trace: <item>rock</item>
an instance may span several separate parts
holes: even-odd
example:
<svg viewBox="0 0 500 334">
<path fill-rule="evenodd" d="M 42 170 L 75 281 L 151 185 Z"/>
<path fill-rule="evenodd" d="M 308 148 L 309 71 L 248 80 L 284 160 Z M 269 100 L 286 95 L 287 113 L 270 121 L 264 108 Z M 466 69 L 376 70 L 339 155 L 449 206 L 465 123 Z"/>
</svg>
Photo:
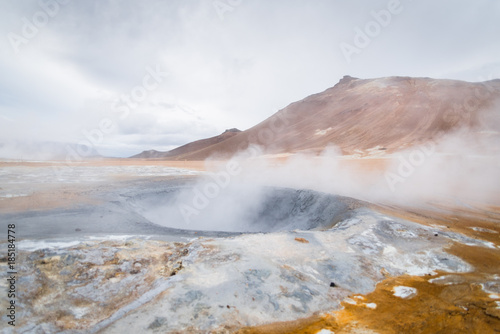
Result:
<svg viewBox="0 0 500 334">
<path fill-rule="evenodd" d="M 297 241 L 301 243 L 309 243 L 309 241 L 303 238 L 297 237 L 296 236 L 295 241 Z"/>
<path fill-rule="evenodd" d="M 154 321 L 148 326 L 148 329 L 156 329 L 162 326 L 166 323 L 167 319 L 163 317 L 156 317 Z"/>
</svg>

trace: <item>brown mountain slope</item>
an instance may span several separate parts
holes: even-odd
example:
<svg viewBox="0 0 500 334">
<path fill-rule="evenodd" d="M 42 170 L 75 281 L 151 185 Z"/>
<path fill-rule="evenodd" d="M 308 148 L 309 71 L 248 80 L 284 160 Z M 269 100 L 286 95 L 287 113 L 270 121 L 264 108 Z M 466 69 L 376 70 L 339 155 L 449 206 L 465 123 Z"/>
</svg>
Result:
<svg viewBox="0 0 500 334">
<path fill-rule="evenodd" d="M 458 128 L 465 127 L 477 132 L 485 129 L 498 135 L 498 122 L 487 121 L 491 114 L 498 115 L 498 110 L 500 95 L 500 79 L 481 83 L 423 78 L 395 77 L 362 80 L 346 76 L 334 87 L 291 104 L 259 124 L 217 144 L 168 158 L 172 159 L 201 160 L 213 155 L 226 158 L 252 144 L 262 145 L 268 153 L 278 153 L 308 151 L 319 152 L 332 143 L 341 148 L 344 154 L 351 154 L 368 150 L 385 150 L 392 152 L 433 139 Z"/>
<path fill-rule="evenodd" d="M 154 150 L 149 150 L 133 156 L 130 158 L 141 158 L 145 159 L 158 158 L 164 158 L 177 156 L 196 152 L 203 149 L 219 143 L 227 139 L 232 137 L 242 131 L 235 128 L 227 130 L 220 135 L 205 139 L 195 141 L 184 145 L 172 150 L 166 152 L 162 152 Z"/>
</svg>

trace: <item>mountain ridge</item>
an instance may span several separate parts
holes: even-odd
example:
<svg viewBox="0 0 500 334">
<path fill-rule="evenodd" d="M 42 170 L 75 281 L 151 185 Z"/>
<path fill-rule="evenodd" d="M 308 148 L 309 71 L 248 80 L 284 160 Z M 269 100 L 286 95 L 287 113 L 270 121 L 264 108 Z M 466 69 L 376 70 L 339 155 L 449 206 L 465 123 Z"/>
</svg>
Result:
<svg viewBox="0 0 500 334">
<path fill-rule="evenodd" d="M 219 158 L 227 158 L 255 144 L 263 147 L 265 152 L 271 154 L 309 152 L 319 153 L 330 145 L 336 145 L 345 155 L 362 154 L 379 150 L 391 153 L 438 138 L 445 134 L 463 128 L 478 132 L 485 129 L 498 132 L 500 122 L 495 121 L 488 125 L 488 116 L 495 106 L 500 105 L 500 79 L 476 83 L 446 79 L 416 78 L 399 76 L 370 79 L 360 79 L 345 75 L 337 84 L 319 93 L 313 94 L 290 104 L 251 128 L 208 145 L 197 146 L 195 150 L 188 149 L 187 144 L 181 147 L 185 148 L 163 157 L 169 160 L 203 160 L 216 154 Z"/>
<path fill-rule="evenodd" d="M 150 150 L 144 151 L 138 154 L 129 158 L 153 159 L 166 158 L 184 154 L 190 152 L 195 152 L 204 148 L 215 144 L 225 140 L 235 135 L 242 131 L 236 128 L 232 128 L 230 129 L 226 129 L 222 134 L 208 138 L 195 141 L 186 144 L 176 148 L 169 151 L 163 152 L 154 150 Z"/>
</svg>

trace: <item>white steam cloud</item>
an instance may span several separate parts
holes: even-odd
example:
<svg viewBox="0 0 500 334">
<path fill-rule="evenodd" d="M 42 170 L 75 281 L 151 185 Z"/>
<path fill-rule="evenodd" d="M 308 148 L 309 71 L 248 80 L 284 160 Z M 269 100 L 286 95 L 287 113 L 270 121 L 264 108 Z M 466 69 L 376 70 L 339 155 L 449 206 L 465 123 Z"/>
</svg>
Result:
<svg viewBox="0 0 500 334">
<path fill-rule="evenodd" d="M 324 150 L 320 155 L 306 154 L 295 154 L 283 161 L 278 158 L 258 157 L 258 148 L 254 147 L 237 155 L 231 161 L 211 170 L 211 176 L 201 179 L 193 188 L 183 190 L 170 205 L 163 205 L 151 214 L 157 215 L 153 221 L 173 221 L 165 218 L 176 216 L 177 225 L 172 227 L 202 230 L 253 231 L 249 226 L 253 214 L 269 200 L 263 188 L 276 187 L 312 190 L 329 194 L 345 196 L 374 203 L 400 205 L 406 207 L 428 206 L 443 201 L 451 205 L 466 206 L 477 204 L 481 207 L 489 205 L 497 205 L 500 191 L 500 132 L 492 130 L 482 131 L 461 130 L 443 137 L 435 143 L 412 147 L 398 153 L 381 157 L 354 159 L 343 157 L 340 150 L 332 146 Z M 228 165 L 233 167 L 231 174 Z"/>
</svg>

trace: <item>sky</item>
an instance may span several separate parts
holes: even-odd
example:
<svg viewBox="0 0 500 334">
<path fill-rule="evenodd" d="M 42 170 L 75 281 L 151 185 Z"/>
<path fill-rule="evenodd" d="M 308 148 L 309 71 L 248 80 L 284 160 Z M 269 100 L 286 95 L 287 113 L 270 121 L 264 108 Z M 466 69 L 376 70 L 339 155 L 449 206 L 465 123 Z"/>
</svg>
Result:
<svg viewBox="0 0 500 334">
<path fill-rule="evenodd" d="M 229 128 L 248 129 L 295 101 L 333 86 L 345 75 L 363 78 L 406 76 L 482 81 L 500 77 L 500 0 L 444 0 L 440 1 L 382 0 L 142 0 L 91 0 L 87 1 L 65 0 L 0 0 L 0 143 L 4 148 L 19 142 L 81 143 L 106 156 L 126 157 L 151 149 L 166 151 L 191 141 L 217 135 Z"/>
</svg>

